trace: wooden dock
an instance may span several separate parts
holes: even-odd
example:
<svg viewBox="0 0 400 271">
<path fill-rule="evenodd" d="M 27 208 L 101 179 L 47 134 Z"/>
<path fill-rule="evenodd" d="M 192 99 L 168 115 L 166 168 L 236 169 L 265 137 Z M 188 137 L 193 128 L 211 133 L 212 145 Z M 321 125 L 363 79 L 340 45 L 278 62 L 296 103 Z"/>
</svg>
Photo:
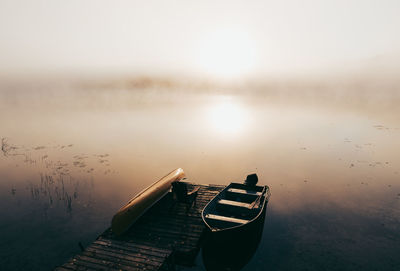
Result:
<svg viewBox="0 0 400 271">
<path fill-rule="evenodd" d="M 66 263 L 56 268 L 58 270 L 175 270 L 175 265 L 192 266 L 199 251 L 205 227 L 202 221 L 201 212 L 205 205 L 224 188 L 224 186 L 214 185 L 200 185 L 188 183 L 188 191 L 199 186 L 198 198 L 191 207 L 184 203 L 176 202 L 169 193 L 151 208 L 131 227 L 127 233 L 120 237 L 114 236 L 110 227 L 81 253 L 73 257 Z"/>
</svg>

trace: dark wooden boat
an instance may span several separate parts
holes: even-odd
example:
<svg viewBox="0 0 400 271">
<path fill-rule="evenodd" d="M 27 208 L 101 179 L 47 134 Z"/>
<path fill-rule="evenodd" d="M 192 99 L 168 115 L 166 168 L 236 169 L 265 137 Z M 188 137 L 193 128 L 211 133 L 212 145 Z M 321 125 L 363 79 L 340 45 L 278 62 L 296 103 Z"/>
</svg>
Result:
<svg viewBox="0 0 400 271">
<path fill-rule="evenodd" d="M 240 270 L 250 259 L 256 250 L 260 241 L 264 226 L 265 216 L 267 204 L 270 196 L 270 190 L 268 186 L 257 186 L 257 175 L 253 174 L 248 176 L 245 183 L 231 183 L 212 200 L 206 206 L 203 210 L 202 215 L 203 220 L 207 227 L 203 249 L 203 261 L 207 270 Z"/>
</svg>

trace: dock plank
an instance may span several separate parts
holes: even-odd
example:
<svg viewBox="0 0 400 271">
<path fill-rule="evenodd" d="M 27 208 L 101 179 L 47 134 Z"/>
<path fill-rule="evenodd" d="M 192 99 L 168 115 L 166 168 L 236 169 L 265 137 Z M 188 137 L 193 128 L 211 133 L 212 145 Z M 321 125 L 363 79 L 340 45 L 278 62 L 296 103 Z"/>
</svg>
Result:
<svg viewBox="0 0 400 271">
<path fill-rule="evenodd" d="M 201 212 L 205 205 L 225 187 L 218 185 L 202 185 L 187 183 L 189 190 L 199 187 L 198 196 L 192 206 L 174 201 L 170 192 L 151 208 L 122 236 L 115 236 L 110 228 L 106 229 L 99 237 L 82 252 L 54 270 L 60 271 L 81 270 L 155 270 L 166 271 L 175 269 L 175 264 L 187 265 L 192 266 L 200 248 L 201 239 L 205 229 L 201 216 Z"/>
</svg>

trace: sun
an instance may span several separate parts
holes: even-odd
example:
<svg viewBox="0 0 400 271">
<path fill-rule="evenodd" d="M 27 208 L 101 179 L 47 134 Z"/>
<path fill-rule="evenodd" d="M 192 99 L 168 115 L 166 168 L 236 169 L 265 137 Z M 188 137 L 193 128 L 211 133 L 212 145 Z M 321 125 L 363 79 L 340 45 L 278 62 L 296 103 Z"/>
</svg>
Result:
<svg viewBox="0 0 400 271">
<path fill-rule="evenodd" d="M 217 30 L 207 33 L 199 44 L 200 48 L 198 49 L 197 62 L 202 73 L 222 79 L 230 79 L 244 76 L 252 72 L 255 66 L 256 54 L 255 44 L 250 36 L 242 29 L 232 27 Z"/>
</svg>

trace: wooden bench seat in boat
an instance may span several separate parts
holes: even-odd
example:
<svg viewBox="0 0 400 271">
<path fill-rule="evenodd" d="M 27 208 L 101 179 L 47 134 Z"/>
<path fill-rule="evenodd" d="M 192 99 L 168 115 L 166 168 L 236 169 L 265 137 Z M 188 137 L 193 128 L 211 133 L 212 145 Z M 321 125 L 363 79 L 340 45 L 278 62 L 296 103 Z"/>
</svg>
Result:
<svg viewBox="0 0 400 271">
<path fill-rule="evenodd" d="M 227 205 L 227 206 L 243 208 L 250 209 L 252 208 L 252 205 L 248 203 L 235 201 L 222 199 L 218 201 L 218 204 L 223 205 Z"/>
<path fill-rule="evenodd" d="M 234 188 L 229 188 L 227 191 L 227 192 L 232 193 L 238 194 L 249 195 L 259 196 L 263 193 L 261 192 L 255 191 L 242 189 Z"/>
<path fill-rule="evenodd" d="M 248 220 L 236 218 L 224 216 L 213 214 L 207 214 L 205 217 L 208 219 L 216 221 L 227 222 L 239 225 L 242 224 L 244 224 L 248 222 Z"/>
</svg>

